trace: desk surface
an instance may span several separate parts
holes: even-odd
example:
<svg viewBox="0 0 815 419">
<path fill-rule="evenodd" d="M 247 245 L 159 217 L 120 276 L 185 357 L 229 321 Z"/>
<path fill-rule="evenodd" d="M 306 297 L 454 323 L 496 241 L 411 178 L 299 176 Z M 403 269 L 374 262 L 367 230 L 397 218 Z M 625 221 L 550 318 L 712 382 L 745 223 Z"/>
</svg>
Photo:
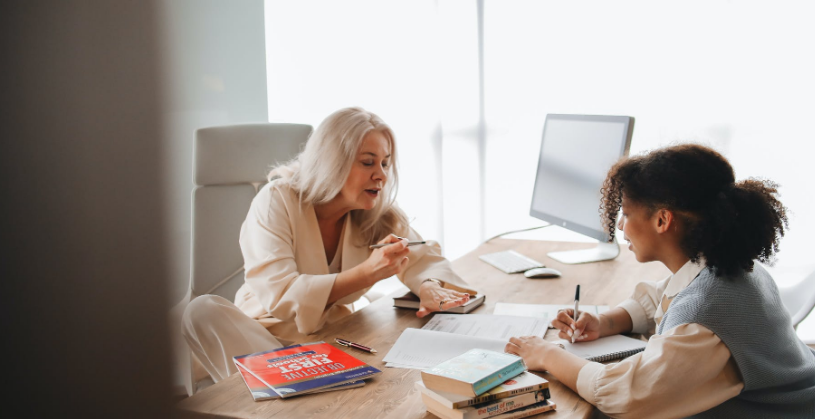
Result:
<svg viewBox="0 0 815 419">
<path fill-rule="evenodd" d="M 385 368 L 382 360 L 405 328 L 420 328 L 431 318 L 418 319 L 414 310 L 392 308 L 392 295 L 380 299 L 356 313 L 327 326 L 317 334 L 310 336 L 310 341 L 322 340 L 333 343 L 336 336 L 368 344 L 379 351 L 376 355 L 353 350 L 353 355 L 382 370 L 382 374 L 361 388 L 310 395 L 284 400 L 254 402 L 238 373 L 178 403 L 180 408 L 188 411 L 226 417 L 259 418 L 273 417 L 278 418 L 436 418 L 427 412 L 413 383 L 420 380 L 419 370 Z M 546 252 L 590 247 L 590 244 L 496 239 L 452 262 L 453 268 L 464 279 L 486 295 L 486 302 L 472 313 L 492 314 L 495 302 L 557 304 L 567 304 L 573 302 L 575 285 L 581 284 L 581 303 L 614 306 L 629 296 L 635 284 L 642 280 L 659 280 L 671 273 L 660 263 L 639 264 L 627 248 L 621 248 L 621 255 L 614 260 L 580 265 L 564 265 L 546 256 Z M 528 280 L 521 274 L 508 275 L 479 260 L 479 255 L 508 249 L 515 250 L 562 272 L 562 278 Z M 551 418 L 589 418 L 594 408 L 549 374 L 541 374 L 550 381 L 551 398 L 557 405 L 557 411 L 541 414 Z M 551 329 L 546 338 L 556 338 Z"/>
</svg>

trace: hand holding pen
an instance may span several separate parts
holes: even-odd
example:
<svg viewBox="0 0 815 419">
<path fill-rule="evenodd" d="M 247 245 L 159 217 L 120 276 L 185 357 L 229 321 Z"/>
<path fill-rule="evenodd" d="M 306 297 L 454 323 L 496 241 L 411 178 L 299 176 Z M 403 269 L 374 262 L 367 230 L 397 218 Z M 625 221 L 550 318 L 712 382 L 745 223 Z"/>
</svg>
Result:
<svg viewBox="0 0 815 419">
<path fill-rule="evenodd" d="M 359 267 L 364 272 L 363 276 L 373 281 L 368 284 L 369 287 L 375 282 L 400 273 L 406 268 L 409 262 L 409 256 L 408 240 L 392 234 L 390 234 L 378 242 L 366 261 L 362 263 Z"/>
<path fill-rule="evenodd" d="M 557 316 L 552 322 L 552 327 L 558 330 L 558 336 L 562 339 L 577 343 L 581 342 L 594 340 L 600 337 L 600 321 L 598 316 L 589 312 L 579 310 L 579 291 L 576 290 L 575 307 L 574 309 L 559 310 Z M 574 314 L 577 310 L 577 315 Z"/>
</svg>

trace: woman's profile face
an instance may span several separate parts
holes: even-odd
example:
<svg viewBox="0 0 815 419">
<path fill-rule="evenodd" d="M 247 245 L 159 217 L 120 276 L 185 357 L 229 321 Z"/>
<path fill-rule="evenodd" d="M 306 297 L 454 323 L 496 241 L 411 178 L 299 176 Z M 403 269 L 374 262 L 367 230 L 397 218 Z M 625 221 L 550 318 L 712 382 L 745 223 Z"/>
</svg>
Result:
<svg viewBox="0 0 815 419">
<path fill-rule="evenodd" d="M 390 143 L 385 135 L 381 131 L 373 130 L 365 134 L 347 179 L 340 193 L 344 203 L 352 209 L 361 209 L 368 210 L 374 207 L 380 197 L 383 188 L 387 180 L 387 176 L 390 171 L 391 157 Z"/>
<path fill-rule="evenodd" d="M 635 254 L 636 258 L 639 262 L 647 262 L 657 260 L 654 251 L 656 248 L 658 237 L 655 230 L 652 226 L 652 219 L 655 215 L 645 206 L 631 201 L 623 197 L 622 206 L 622 216 L 618 223 L 618 228 L 623 231 L 625 240 L 629 241 L 629 249 Z"/>
</svg>

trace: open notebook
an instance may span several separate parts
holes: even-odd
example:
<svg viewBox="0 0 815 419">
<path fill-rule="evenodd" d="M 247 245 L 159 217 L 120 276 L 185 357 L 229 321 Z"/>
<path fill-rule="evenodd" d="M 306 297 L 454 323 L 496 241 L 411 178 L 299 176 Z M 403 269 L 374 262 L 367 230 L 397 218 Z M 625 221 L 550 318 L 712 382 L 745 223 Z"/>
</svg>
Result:
<svg viewBox="0 0 815 419">
<path fill-rule="evenodd" d="M 620 359 L 633 355 L 644 350 L 647 342 L 621 335 L 615 335 L 604 337 L 593 341 L 572 343 L 563 339 L 556 342 L 562 344 L 567 351 L 590 361 L 602 362 Z"/>
</svg>

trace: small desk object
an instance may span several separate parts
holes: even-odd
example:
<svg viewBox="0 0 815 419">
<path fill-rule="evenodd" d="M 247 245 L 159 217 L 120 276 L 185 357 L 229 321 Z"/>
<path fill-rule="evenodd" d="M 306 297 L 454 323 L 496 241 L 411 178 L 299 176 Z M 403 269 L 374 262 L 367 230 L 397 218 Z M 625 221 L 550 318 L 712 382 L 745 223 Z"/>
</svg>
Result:
<svg viewBox="0 0 815 419">
<path fill-rule="evenodd" d="M 321 418 L 329 419 L 350 418 L 372 419 L 383 418 L 405 419 L 436 418 L 427 412 L 414 383 L 420 380 L 420 370 L 385 368 L 382 360 L 405 328 L 421 328 L 431 317 L 417 319 L 415 310 L 393 308 L 392 297 L 403 291 L 397 291 L 392 295 L 381 298 L 363 309 L 322 329 L 309 337 L 309 341 L 321 340 L 331 343 L 339 337 L 376 348 L 377 354 L 347 349 L 354 356 L 383 371 L 381 375 L 359 388 L 302 396 L 296 398 L 254 402 L 240 375 L 236 374 L 178 403 L 177 407 L 189 415 L 249 418 Z M 567 304 L 573 302 L 575 286 L 581 284 L 581 303 L 616 306 L 631 294 L 635 284 L 643 280 L 661 280 L 671 273 L 660 263 L 639 264 L 632 253 L 624 247 L 617 259 L 581 265 L 565 265 L 546 256 L 547 252 L 587 248 L 591 244 L 521 240 L 495 239 L 452 262 L 453 268 L 463 279 L 486 295 L 486 302 L 472 313 L 492 314 L 495 302 L 537 304 Z M 517 251 L 562 272 L 562 277 L 545 280 L 530 280 L 519 274 L 507 274 L 478 259 L 480 255 L 510 249 Z M 548 418 L 590 418 L 595 408 L 547 373 L 543 377 L 549 380 L 552 399 L 557 405 L 557 410 L 539 415 Z M 550 330 L 545 338 L 556 339 L 555 330 Z"/>
</svg>

